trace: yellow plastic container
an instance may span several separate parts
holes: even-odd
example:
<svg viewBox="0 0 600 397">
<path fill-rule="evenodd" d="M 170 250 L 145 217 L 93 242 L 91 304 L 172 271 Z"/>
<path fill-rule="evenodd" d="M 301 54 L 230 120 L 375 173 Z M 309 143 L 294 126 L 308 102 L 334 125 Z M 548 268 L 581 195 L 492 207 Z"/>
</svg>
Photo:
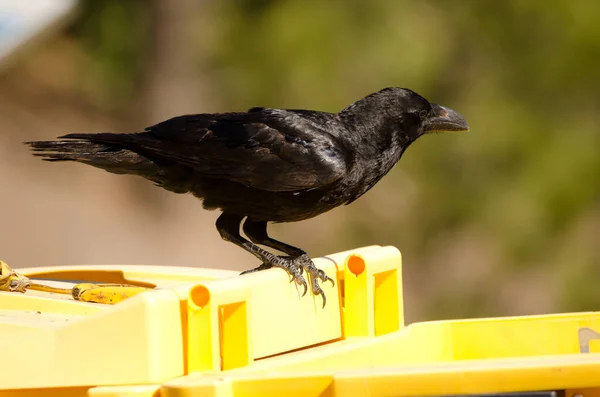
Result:
<svg viewBox="0 0 600 397">
<path fill-rule="evenodd" d="M 126 283 L 154 288 L 112 306 L 80 302 L 67 295 L 27 290 L 26 294 L 0 292 L 0 337 L 4 362 L 0 375 L 0 396 L 256 396 L 424 396 L 562 390 L 567 396 L 600 397 L 600 345 L 600 312 L 428 322 L 405 325 L 403 315 L 401 254 L 396 248 L 372 246 L 315 259 L 316 264 L 337 281 L 335 286 L 323 284 L 328 304 L 322 309 L 321 297 L 300 296 L 302 291 L 279 268 L 241 276 L 236 272 L 205 269 L 135 266 L 81 266 L 14 269 L 34 280 L 68 288 L 79 282 Z"/>
</svg>

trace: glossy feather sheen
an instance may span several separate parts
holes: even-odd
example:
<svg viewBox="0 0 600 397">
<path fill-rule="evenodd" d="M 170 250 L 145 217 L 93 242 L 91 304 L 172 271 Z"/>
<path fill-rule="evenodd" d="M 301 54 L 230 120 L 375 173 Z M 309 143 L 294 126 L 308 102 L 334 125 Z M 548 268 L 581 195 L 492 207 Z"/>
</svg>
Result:
<svg viewBox="0 0 600 397">
<path fill-rule="evenodd" d="M 68 134 L 58 141 L 28 143 L 47 161 L 77 161 L 115 173 L 141 176 L 168 190 L 178 193 L 190 192 L 202 200 L 205 209 L 220 209 L 227 213 L 240 215 L 256 221 L 291 222 L 310 218 L 357 199 L 379 181 L 397 163 L 408 146 L 422 134 L 422 112 L 430 112 L 432 108 L 429 102 L 412 91 L 398 88 L 388 88 L 362 99 L 336 114 L 316 111 L 252 108 L 248 112 L 186 115 L 173 118 L 147 128 L 144 132 L 131 134 L 102 133 L 96 134 Z"/>
</svg>

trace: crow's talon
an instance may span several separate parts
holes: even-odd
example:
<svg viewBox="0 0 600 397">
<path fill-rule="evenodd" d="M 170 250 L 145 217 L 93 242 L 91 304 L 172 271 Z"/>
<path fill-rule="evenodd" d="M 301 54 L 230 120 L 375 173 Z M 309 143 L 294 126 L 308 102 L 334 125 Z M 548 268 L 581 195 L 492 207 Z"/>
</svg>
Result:
<svg viewBox="0 0 600 397">
<path fill-rule="evenodd" d="M 289 269 L 289 270 L 284 268 L 284 271 L 285 269 L 287 273 L 290 278 L 289 282 L 291 283 L 297 280 L 299 273 L 293 269 Z"/>
<path fill-rule="evenodd" d="M 302 282 L 302 285 L 304 289 L 302 295 L 301 293 L 301 297 L 304 297 L 306 294 L 308 289 L 308 285 L 306 281 L 304 279 Z"/>
<path fill-rule="evenodd" d="M 319 269 L 318 270 L 319 274 L 319 278 L 324 282 L 330 281 L 332 284 L 332 286 L 335 286 L 335 281 L 324 272 L 323 270 Z"/>
<path fill-rule="evenodd" d="M 312 260 L 306 254 L 296 258 L 301 264 L 302 268 L 305 270 L 311 283 L 313 295 L 321 295 L 323 302 L 323 307 L 325 307 L 326 299 L 324 292 L 319 285 L 319 280 L 324 282 L 331 281 L 333 285 L 335 285 L 334 281 L 322 270 L 317 268 Z"/>
<path fill-rule="evenodd" d="M 303 269 L 296 259 L 297 258 L 283 257 L 279 257 L 277 263 L 274 264 L 274 266 L 279 267 L 285 270 L 288 274 L 290 278 L 290 282 L 296 282 L 296 284 L 304 287 L 304 291 L 301 296 L 303 296 L 307 293 L 308 287 L 307 281 L 303 275 L 302 276 Z"/>
<path fill-rule="evenodd" d="M 241 274 L 267 269 L 274 266 L 284 269 L 288 274 L 290 278 L 290 282 L 294 282 L 303 287 L 302 298 L 308 291 L 308 283 L 302 272 L 306 271 L 307 279 L 310 281 L 312 293 L 321 296 L 323 300 L 323 308 L 326 301 L 325 294 L 319 284 L 319 279 L 323 282 L 331 281 L 332 285 L 335 286 L 334 280 L 327 275 L 324 271 L 316 267 L 307 254 L 296 257 L 286 257 L 284 256 L 278 257 L 270 265 L 265 263 L 258 267 L 245 272 Z"/>
<path fill-rule="evenodd" d="M 308 288 L 308 284 L 306 280 L 302 274 L 300 273 L 298 273 L 294 275 L 294 279 L 298 285 L 302 285 L 304 290 L 303 289 L 302 297 L 306 295 Z"/>
<path fill-rule="evenodd" d="M 314 291 L 313 289 L 313 294 L 316 295 L 318 294 L 321 295 L 323 301 L 322 308 L 324 308 L 326 304 L 326 297 L 324 292 L 320 287 L 316 287 L 318 288 L 318 291 Z"/>
</svg>

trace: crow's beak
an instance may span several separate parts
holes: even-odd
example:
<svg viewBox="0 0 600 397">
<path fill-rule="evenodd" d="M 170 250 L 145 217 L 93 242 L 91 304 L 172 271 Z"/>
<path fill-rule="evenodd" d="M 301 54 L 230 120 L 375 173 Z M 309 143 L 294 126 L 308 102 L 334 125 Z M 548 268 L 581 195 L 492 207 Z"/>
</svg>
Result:
<svg viewBox="0 0 600 397">
<path fill-rule="evenodd" d="M 469 131 L 469 126 L 465 118 L 455 111 L 449 108 L 435 104 L 432 104 L 433 110 L 432 115 L 425 119 L 423 123 L 424 132 L 444 132 L 465 131 Z"/>
</svg>

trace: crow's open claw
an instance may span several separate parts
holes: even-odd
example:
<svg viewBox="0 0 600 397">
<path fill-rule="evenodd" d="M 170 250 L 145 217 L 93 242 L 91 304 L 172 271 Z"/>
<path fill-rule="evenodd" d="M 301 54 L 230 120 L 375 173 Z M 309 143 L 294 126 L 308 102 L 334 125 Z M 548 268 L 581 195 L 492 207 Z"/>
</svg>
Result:
<svg viewBox="0 0 600 397">
<path fill-rule="evenodd" d="M 305 278 L 302 274 L 303 270 L 302 266 L 294 259 L 289 258 L 285 258 L 289 263 L 284 267 L 282 266 L 288 273 L 291 277 L 292 281 L 295 281 L 297 285 L 301 285 L 303 288 L 303 292 L 301 296 L 305 296 L 307 292 L 308 288 L 308 284 Z"/>
<path fill-rule="evenodd" d="M 326 301 L 326 297 L 324 292 L 320 286 L 318 281 L 320 280 L 324 282 L 331 281 L 333 286 L 335 286 L 335 281 L 328 276 L 323 270 L 319 269 L 315 266 L 313 261 L 307 255 L 303 255 L 297 258 L 301 261 L 301 266 L 306 272 L 311 283 L 313 295 L 321 295 L 323 302 L 323 308 L 325 307 Z"/>
<path fill-rule="evenodd" d="M 323 270 L 319 269 L 318 270 L 319 274 L 318 277 L 324 282 L 330 281 L 333 287 L 335 287 L 335 282 L 333 279 L 326 275 L 326 274 Z"/>
<path fill-rule="evenodd" d="M 311 285 L 311 290 L 314 295 L 320 295 L 323 300 L 323 307 L 325 307 L 326 301 L 326 296 L 319 284 L 319 279 L 323 282 L 330 281 L 334 287 L 336 282 L 331 278 L 322 270 L 316 267 L 308 255 L 305 254 L 297 257 L 282 256 L 276 257 L 278 259 L 270 264 L 264 263 L 257 267 L 240 273 L 245 274 L 268 269 L 272 267 L 278 267 L 284 269 L 290 277 L 290 282 L 295 282 L 303 287 L 303 292 L 301 296 L 305 296 L 308 290 L 308 284 L 306 278 L 302 275 L 305 270 Z"/>
</svg>

